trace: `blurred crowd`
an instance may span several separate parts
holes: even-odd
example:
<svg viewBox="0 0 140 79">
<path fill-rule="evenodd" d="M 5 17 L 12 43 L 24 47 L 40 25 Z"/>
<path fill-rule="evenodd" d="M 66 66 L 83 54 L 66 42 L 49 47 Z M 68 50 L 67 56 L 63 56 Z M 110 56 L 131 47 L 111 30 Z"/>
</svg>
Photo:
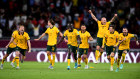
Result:
<svg viewBox="0 0 140 79">
<path fill-rule="evenodd" d="M 97 23 L 92 19 L 90 13 L 89 15 L 88 11 L 90 8 L 96 17 L 100 20 L 101 18 L 102 17 L 106 17 L 109 22 L 116 12 L 118 15 L 117 19 L 114 22 L 116 26 L 116 30 L 120 32 L 121 32 L 123 27 L 127 27 L 129 30 L 129 32 L 134 33 L 140 35 L 140 3 L 135 0 L 0 0 L 0 38 L 5 37 L 10 37 L 12 33 L 12 32 L 18 28 L 20 24 L 23 24 L 26 28 L 26 32 L 28 32 L 31 37 L 35 37 L 40 35 L 41 34 L 48 28 L 47 24 L 47 20 L 51 18 L 52 19 L 55 21 L 55 26 L 57 27 L 63 32 L 65 31 L 67 27 L 67 23 L 69 22 L 73 23 L 75 28 L 78 29 L 80 29 L 80 25 L 85 24 L 87 27 L 87 31 L 89 31 L 90 32 L 92 36 L 96 37 L 97 32 L 98 30 Z"/>
</svg>

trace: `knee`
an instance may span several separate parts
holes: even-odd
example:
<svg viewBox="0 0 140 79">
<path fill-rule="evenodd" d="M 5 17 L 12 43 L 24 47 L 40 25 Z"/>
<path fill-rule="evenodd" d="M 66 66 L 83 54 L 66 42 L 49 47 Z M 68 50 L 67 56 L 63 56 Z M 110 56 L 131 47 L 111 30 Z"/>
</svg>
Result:
<svg viewBox="0 0 140 79">
<path fill-rule="evenodd" d="M 114 57 L 114 53 L 112 51 L 111 56 L 112 57 Z"/>
</svg>

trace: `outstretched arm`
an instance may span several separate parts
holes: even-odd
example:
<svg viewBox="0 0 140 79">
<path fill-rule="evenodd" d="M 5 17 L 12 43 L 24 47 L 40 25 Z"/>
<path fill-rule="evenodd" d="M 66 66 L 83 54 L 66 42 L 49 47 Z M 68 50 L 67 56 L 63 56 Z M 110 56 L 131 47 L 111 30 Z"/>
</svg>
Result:
<svg viewBox="0 0 140 79">
<path fill-rule="evenodd" d="M 135 34 L 134 33 L 135 42 L 136 40 L 136 45 L 139 45 L 138 38 L 139 37 Z"/>
<path fill-rule="evenodd" d="M 26 41 L 28 42 L 28 49 L 29 47 L 28 53 L 32 52 L 31 51 L 31 45 L 30 40 Z"/>
<path fill-rule="evenodd" d="M 109 21 L 112 22 L 113 22 L 117 16 L 117 14 L 114 14 L 113 18 Z"/>
<path fill-rule="evenodd" d="M 64 36 L 58 41 L 57 45 L 59 45 L 65 38 L 65 36 Z"/>
<path fill-rule="evenodd" d="M 14 38 L 12 36 L 10 41 L 6 46 L 7 49 L 9 45 L 13 42 Z"/>
<path fill-rule="evenodd" d="M 93 19 L 97 22 L 98 20 L 92 12 L 91 10 L 87 11 L 90 13 Z"/>
<path fill-rule="evenodd" d="M 45 36 L 45 33 L 44 33 L 37 39 L 33 39 L 36 41 L 40 40 L 41 38 Z"/>
</svg>

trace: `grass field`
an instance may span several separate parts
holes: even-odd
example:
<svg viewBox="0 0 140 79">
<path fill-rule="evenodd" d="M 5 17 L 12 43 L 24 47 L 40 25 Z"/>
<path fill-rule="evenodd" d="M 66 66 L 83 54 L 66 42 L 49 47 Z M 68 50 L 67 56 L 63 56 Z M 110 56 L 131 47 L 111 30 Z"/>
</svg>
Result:
<svg viewBox="0 0 140 79">
<path fill-rule="evenodd" d="M 5 62 L 4 65 L 4 69 L 2 70 L 0 70 L 0 79 L 140 79 L 140 63 L 136 64 L 131 64 L 125 63 L 124 65 L 124 69 L 119 71 L 120 72 L 115 72 L 116 66 L 116 62 L 114 65 L 114 71 L 109 71 L 110 65 L 111 64 L 103 63 L 97 64 L 89 63 L 89 66 L 93 66 L 95 68 L 85 69 L 84 68 L 84 63 L 83 63 L 81 68 L 75 69 L 74 68 L 74 63 L 71 63 L 71 70 L 66 70 L 67 64 L 68 63 L 56 63 L 54 68 L 53 70 L 49 69 L 48 70 L 49 63 L 44 63 L 32 62 L 28 62 L 20 63 L 20 68 L 19 70 L 15 70 L 17 69 L 11 67 L 9 62 Z"/>
</svg>

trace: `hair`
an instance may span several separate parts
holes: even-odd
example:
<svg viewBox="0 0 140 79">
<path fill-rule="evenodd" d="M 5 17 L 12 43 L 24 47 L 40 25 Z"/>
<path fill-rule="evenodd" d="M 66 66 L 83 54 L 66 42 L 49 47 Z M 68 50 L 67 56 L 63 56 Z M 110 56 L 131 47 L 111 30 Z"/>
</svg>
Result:
<svg viewBox="0 0 140 79">
<path fill-rule="evenodd" d="M 81 27 L 84 26 L 86 27 L 86 25 L 82 24 Z"/>
<path fill-rule="evenodd" d="M 48 21 L 53 25 L 55 25 L 55 21 L 54 23 L 53 19 L 49 19 Z"/>
<path fill-rule="evenodd" d="M 109 29 L 111 26 L 114 30 L 115 29 L 115 25 L 113 24 L 109 25 Z"/>
<path fill-rule="evenodd" d="M 127 29 L 128 31 L 128 28 L 127 27 L 123 27 L 123 29 Z"/>
</svg>

